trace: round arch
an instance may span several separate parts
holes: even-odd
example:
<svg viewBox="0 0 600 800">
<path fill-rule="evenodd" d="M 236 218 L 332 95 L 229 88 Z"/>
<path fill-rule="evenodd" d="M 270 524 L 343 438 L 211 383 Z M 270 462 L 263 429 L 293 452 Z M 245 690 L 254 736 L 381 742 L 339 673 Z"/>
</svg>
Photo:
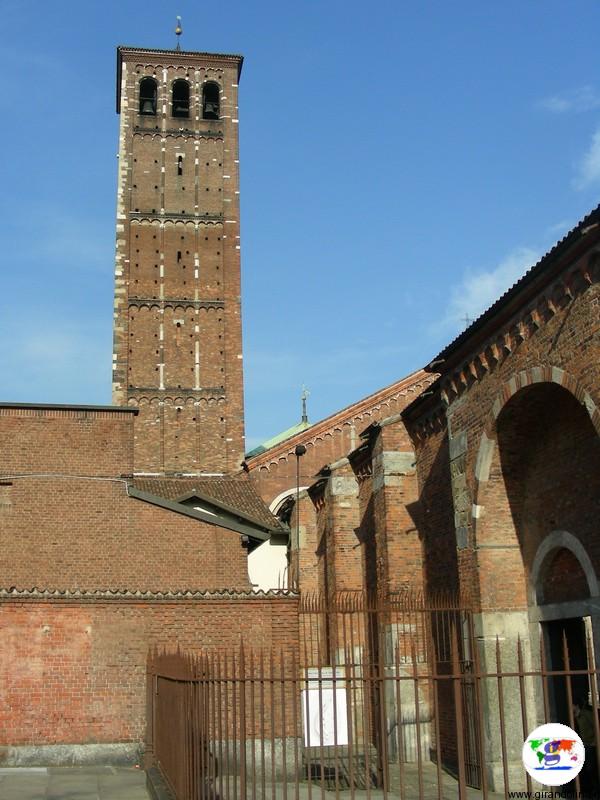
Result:
<svg viewBox="0 0 600 800">
<path fill-rule="evenodd" d="M 596 597 L 600 592 L 597 576 L 588 553 L 579 539 L 567 531 L 557 530 L 546 535 L 540 544 L 536 552 L 532 566 L 530 577 L 530 604 L 534 604 L 536 600 L 536 595 L 540 581 L 543 567 L 549 554 L 553 551 L 560 549 L 566 549 L 573 553 L 583 570 L 588 586 L 590 597 Z"/>
<path fill-rule="evenodd" d="M 275 516 L 285 501 L 289 497 L 296 497 L 297 488 L 294 486 L 278 494 L 269 504 L 269 509 Z M 305 486 L 299 486 L 299 492 L 304 491 L 309 487 Z"/>
<path fill-rule="evenodd" d="M 502 386 L 495 399 L 480 438 L 474 470 L 474 491 L 472 512 L 474 537 L 476 542 L 479 527 L 485 510 L 485 505 L 482 501 L 485 487 L 488 483 L 492 462 L 497 448 L 497 420 L 504 408 L 517 393 L 530 386 L 546 383 L 555 384 L 566 390 L 585 408 L 599 437 L 600 435 L 600 413 L 595 402 L 589 393 L 573 375 L 557 367 L 545 367 L 537 366 L 521 371 Z"/>
</svg>

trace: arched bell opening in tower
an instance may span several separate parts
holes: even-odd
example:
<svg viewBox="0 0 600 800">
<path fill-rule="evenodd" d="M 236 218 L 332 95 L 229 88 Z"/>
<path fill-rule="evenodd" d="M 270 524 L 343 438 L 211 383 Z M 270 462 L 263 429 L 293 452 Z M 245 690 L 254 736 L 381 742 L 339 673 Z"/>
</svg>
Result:
<svg viewBox="0 0 600 800">
<path fill-rule="evenodd" d="M 139 111 L 140 115 L 156 115 L 157 99 L 157 82 L 152 78 L 143 78 L 140 82 L 139 107 Z"/>
<path fill-rule="evenodd" d="M 173 83 L 172 92 L 172 116 L 179 118 L 189 118 L 190 102 L 190 90 L 189 83 L 184 80 L 177 80 Z"/>
<path fill-rule="evenodd" d="M 219 88 L 218 84 L 210 82 L 212 83 L 206 83 L 203 87 L 203 101 L 202 106 L 203 112 L 202 117 L 206 120 L 216 120 L 220 118 L 220 101 Z"/>
</svg>

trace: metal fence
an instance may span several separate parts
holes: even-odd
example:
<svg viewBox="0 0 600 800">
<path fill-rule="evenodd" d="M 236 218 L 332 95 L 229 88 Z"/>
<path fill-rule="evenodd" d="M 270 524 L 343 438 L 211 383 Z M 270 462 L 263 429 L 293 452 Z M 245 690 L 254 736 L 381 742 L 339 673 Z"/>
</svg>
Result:
<svg viewBox="0 0 600 800">
<path fill-rule="evenodd" d="M 558 721 L 576 728 L 572 703 L 589 699 L 595 741 L 600 740 L 597 682 L 591 639 L 583 637 L 583 657 L 563 630 L 559 647 L 549 647 L 547 636 L 534 648 L 529 640 L 476 637 L 474 616 L 450 598 L 427 599 L 401 595 L 383 600 L 345 593 L 327 601 L 316 596 L 302 600 L 298 649 L 257 653 L 243 644 L 234 651 L 190 654 L 153 652 L 148 660 L 148 713 L 147 764 L 157 766 L 176 800 L 244 800 L 319 798 L 481 798 L 508 797 L 510 792 L 540 789 L 525 772 L 521 758 L 523 743 L 531 731 L 543 722 Z M 599 770 L 599 752 L 588 748 L 588 764 L 572 788 L 592 792 Z"/>
</svg>

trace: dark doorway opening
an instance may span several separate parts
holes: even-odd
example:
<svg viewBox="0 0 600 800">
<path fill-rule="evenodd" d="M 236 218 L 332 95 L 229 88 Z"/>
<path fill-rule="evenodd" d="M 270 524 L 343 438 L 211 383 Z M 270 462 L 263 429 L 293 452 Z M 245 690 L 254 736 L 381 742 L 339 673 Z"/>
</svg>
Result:
<svg viewBox="0 0 600 800">
<path fill-rule="evenodd" d="M 583 617 L 544 622 L 544 632 L 547 660 L 547 668 L 551 671 L 576 671 L 588 669 L 588 663 L 586 641 L 586 629 Z M 572 700 L 587 700 L 589 695 L 589 681 L 587 675 L 574 675 L 569 678 L 564 676 L 549 676 L 548 681 L 551 721 L 569 725 L 571 718 L 568 703 L 567 684 L 570 682 Z M 568 665 L 565 656 L 565 642 L 567 651 Z"/>
</svg>

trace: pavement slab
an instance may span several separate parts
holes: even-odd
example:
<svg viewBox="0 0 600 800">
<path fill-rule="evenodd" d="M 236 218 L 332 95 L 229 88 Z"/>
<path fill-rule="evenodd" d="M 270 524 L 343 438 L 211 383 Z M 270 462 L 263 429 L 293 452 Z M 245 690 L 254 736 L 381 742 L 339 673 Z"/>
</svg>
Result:
<svg viewBox="0 0 600 800">
<path fill-rule="evenodd" d="M 82 767 L 12 768 L 0 768 L 0 800 L 150 800 L 146 788 L 146 777 L 143 770 L 123 767 L 98 766 Z"/>
</svg>

